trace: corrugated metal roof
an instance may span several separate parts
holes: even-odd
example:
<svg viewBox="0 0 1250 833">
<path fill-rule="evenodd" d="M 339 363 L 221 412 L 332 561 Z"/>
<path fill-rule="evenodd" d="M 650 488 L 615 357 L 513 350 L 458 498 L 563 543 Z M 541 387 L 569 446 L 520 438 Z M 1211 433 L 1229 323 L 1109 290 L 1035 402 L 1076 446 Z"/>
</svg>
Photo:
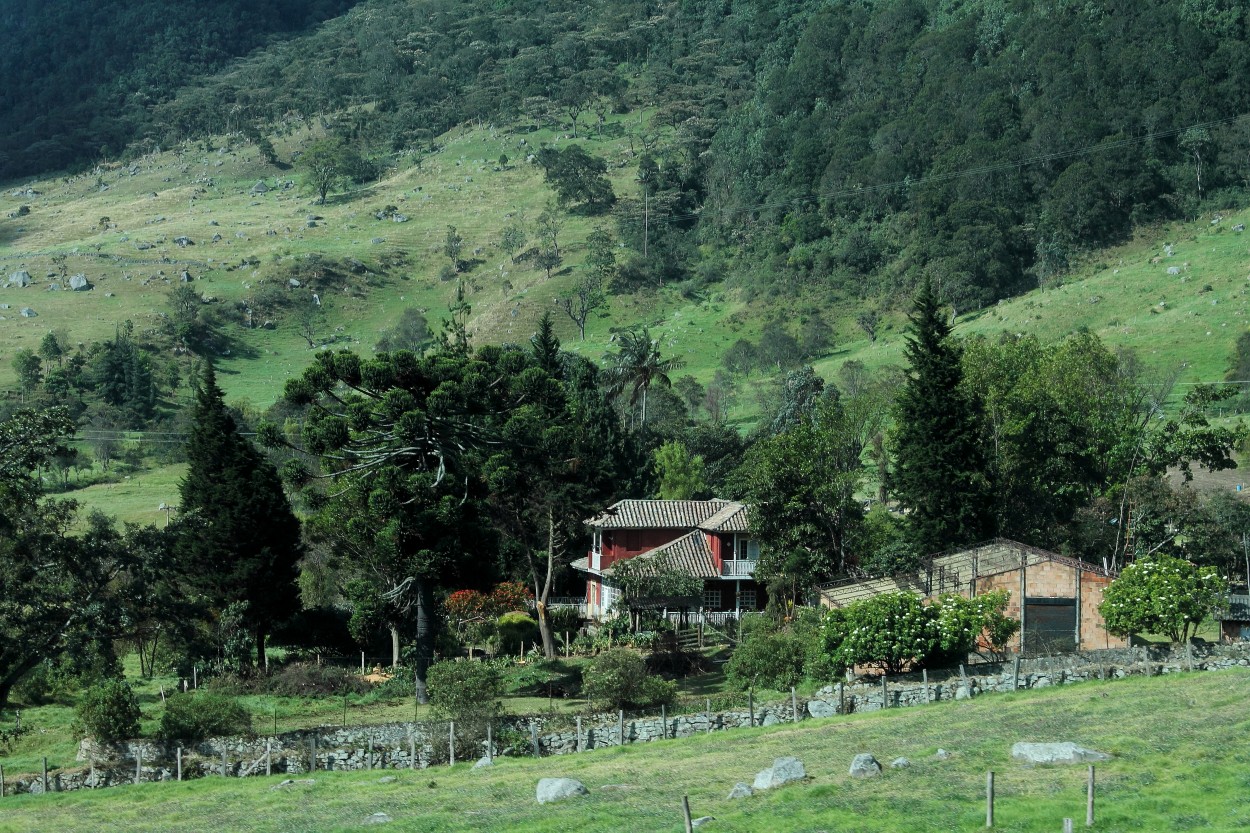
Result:
<svg viewBox="0 0 1250 833">
<path fill-rule="evenodd" d="M 621 500 L 597 516 L 584 522 L 588 525 L 604 529 L 697 529 L 728 507 L 741 505 L 731 501 L 715 499 L 704 501 L 636 500 Z"/>
<path fill-rule="evenodd" d="M 667 544 L 619 563 L 629 563 L 638 565 L 640 569 L 655 575 L 662 568 L 681 572 L 701 578 L 716 578 L 720 575 L 716 567 L 705 533 L 695 530 Z M 603 575 L 610 576 L 614 570 L 612 566 L 603 571 Z"/>
</svg>

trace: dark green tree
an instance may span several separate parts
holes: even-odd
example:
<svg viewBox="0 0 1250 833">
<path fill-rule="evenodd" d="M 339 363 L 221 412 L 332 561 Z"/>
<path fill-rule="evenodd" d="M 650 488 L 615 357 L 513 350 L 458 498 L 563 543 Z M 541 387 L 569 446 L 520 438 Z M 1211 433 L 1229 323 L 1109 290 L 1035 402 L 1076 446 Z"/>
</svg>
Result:
<svg viewBox="0 0 1250 833">
<path fill-rule="evenodd" d="M 601 159 L 592 155 L 579 145 L 571 145 L 563 150 L 544 148 L 537 153 L 538 162 L 543 166 L 545 180 L 555 191 L 561 205 L 580 204 L 593 213 L 609 206 L 616 200 L 611 184 L 606 176 L 606 163 Z"/>
<path fill-rule="evenodd" d="M 186 447 L 188 470 L 179 486 L 181 500 L 177 552 L 186 586 L 217 612 L 233 604 L 247 604 L 243 620 L 254 638 L 256 662 L 264 666 L 266 636 L 280 623 L 298 611 L 297 565 L 302 553 L 299 522 L 294 515 L 274 466 L 244 437 L 226 407 L 211 364 L 205 363 L 196 387 L 190 433 Z"/>
<path fill-rule="evenodd" d="M 954 341 L 931 283 L 925 280 L 915 299 L 906 351 L 910 368 L 896 405 L 894 492 L 909 515 L 914 543 L 924 554 L 990 538 L 994 533 L 994 500 L 988 465 L 979 436 L 981 403 L 964 388 L 960 346 Z"/>
</svg>

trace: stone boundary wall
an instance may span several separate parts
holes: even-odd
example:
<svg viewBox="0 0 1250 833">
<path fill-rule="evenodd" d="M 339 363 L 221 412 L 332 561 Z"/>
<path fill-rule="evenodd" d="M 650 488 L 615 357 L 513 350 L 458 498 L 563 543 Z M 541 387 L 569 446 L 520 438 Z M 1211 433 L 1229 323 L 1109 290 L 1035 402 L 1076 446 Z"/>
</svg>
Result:
<svg viewBox="0 0 1250 833">
<path fill-rule="evenodd" d="M 1042 688 L 1100 679 L 1250 667 L 1250 642 L 1192 646 L 1190 650 L 1165 647 L 1112 649 L 1020 660 L 1018 684 L 1014 659 L 928 673 L 928 686 L 920 673 L 885 679 L 861 677 L 821 689 L 813 698 L 797 699 L 800 720 L 973 697 L 987 693 Z M 266 769 L 275 774 L 308 774 L 313 757 L 316 771 L 423 768 L 448 762 L 448 724 L 444 721 L 339 728 L 331 727 L 250 738 L 214 738 L 182 749 L 183 779 L 223 776 L 232 777 L 266 775 Z M 494 755 L 532 756 L 535 739 L 542 755 L 561 755 L 620 745 L 691 736 L 752 726 L 766 726 L 795 721 L 794 709 L 789 701 L 757 704 L 754 709 L 633 716 L 602 714 L 582 718 L 576 726 L 572 717 L 506 717 L 494 723 Z M 83 767 L 48 772 L 48 791 L 69 791 L 176 778 L 178 746 L 157 741 L 138 741 L 107 745 L 83 741 L 78 755 Z M 486 753 L 484 729 L 467 739 L 458 731 L 457 761 L 472 761 Z M 41 774 L 5 778 L 4 795 L 45 792 Z"/>
</svg>

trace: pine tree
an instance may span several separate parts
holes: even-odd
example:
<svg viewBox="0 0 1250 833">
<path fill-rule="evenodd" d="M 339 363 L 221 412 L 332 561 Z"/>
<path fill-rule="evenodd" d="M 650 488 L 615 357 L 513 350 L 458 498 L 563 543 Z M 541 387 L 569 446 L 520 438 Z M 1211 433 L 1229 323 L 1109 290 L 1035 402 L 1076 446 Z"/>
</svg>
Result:
<svg viewBox="0 0 1250 833">
<path fill-rule="evenodd" d="M 299 524 L 284 493 L 277 470 L 243 437 L 227 410 L 211 364 L 206 364 L 196 392 L 190 436 L 187 445 L 188 471 L 180 485 L 181 515 L 178 550 L 186 583 L 218 611 L 233 603 L 246 603 L 246 623 L 254 636 L 258 664 L 264 664 L 265 638 L 274 626 L 298 610 L 297 563 L 302 554 Z"/>
<path fill-rule="evenodd" d="M 988 475 L 988 463 L 979 440 L 979 402 L 962 388 L 961 348 L 953 342 L 932 285 L 926 280 L 915 300 L 906 352 L 911 370 L 896 405 L 894 488 L 900 503 L 907 509 L 914 542 L 921 552 L 929 553 L 986 539 L 993 535 L 993 494 Z"/>
</svg>

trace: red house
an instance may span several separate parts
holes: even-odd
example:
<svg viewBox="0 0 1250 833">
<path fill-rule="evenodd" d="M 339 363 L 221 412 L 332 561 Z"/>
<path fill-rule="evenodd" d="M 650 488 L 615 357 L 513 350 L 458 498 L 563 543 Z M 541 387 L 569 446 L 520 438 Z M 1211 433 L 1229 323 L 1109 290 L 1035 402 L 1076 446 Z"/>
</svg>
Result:
<svg viewBox="0 0 1250 833">
<path fill-rule="evenodd" d="M 692 575 L 704 579 L 702 597 L 686 604 L 696 606 L 701 613 L 719 613 L 721 618 L 764 608 L 764 589 L 753 579 L 760 546 L 750 535 L 748 521 L 750 506 L 728 500 L 684 501 L 652 500 L 622 500 L 585 522 L 592 530 L 592 547 L 587 557 L 573 562 L 574 569 L 587 573 L 586 605 L 587 617 L 596 621 L 608 618 L 621 598 L 620 586 L 613 580 L 613 565 L 626 560 L 643 559 L 688 571 Z"/>
</svg>

